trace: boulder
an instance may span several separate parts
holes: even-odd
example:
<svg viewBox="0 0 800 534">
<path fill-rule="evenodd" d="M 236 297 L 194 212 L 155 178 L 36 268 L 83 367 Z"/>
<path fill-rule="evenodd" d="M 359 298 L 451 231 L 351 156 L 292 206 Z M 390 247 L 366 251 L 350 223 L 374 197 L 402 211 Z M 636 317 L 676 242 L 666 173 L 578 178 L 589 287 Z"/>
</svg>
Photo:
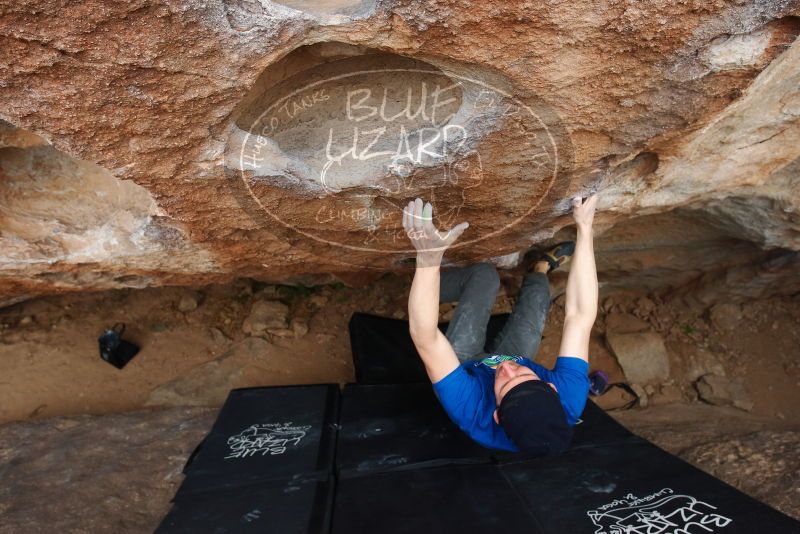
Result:
<svg viewBox="0 0 800 534">
<path fill-rule="evenodd" d="M 0 305 L 48 293 L 162 286 L 195 286 L 245 277 L 309 285 L 405 272 L 414 256 L 402 231 L 399 205 L 422 192 L 434 203 L 436 222 L 445 229 L 462 220 L 470 224 L 461 244 L 447 253 L 454 264 L 504 257 L 508 267 L 519 252 L 548 241 L 570 224 L 568 195 L 601 191 L 597 223 L 597 265 L 606 289 L 677 288 L 698 279 L 712 288 L 691 290 L 704 304 L 733 290 L 739 294 L 798 291 L 795 254 L 800 250 L 800 199 L 796 194 L 800 164 L 800 47 L 798 2 L 715 2 L 698 9 L 693 2 L 641 1 L 608 5 L 590 0 L 567 2 L 337 2 L 184 0 L 143 10 L 140 3 L 84 0 L 76 10 L 54 0 L 20 0 L 4 10 L 0 29 L 6 40 L 0 50 L 0 214 Z M 648 315 L 652 304 L 643 299 L 637 313 Z"/>
<path fill-rule="evenodd" d="M 612 332 L 607 332 L 606 337 L 609 347 L 616 358 L 628 382 L 641 385 L 660 383 L 669 378 L 670 368 L 667 352 L 663 340 L 658 334 L 650 332 L 621 334 Z"/>
</svg>

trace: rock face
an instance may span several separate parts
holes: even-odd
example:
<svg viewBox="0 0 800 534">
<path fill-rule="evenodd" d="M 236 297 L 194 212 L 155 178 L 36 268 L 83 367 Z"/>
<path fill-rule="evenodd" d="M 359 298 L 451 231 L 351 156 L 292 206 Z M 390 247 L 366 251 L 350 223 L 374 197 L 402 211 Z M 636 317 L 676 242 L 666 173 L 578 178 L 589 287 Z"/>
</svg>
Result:
<svg viewBox="0 0 800 534">
<path fill-rule="evenodd" d="M 683 295 L 709 305 L 724 291 L 737 298 L 799 290 L 800 237 L 800 2 L 721 1 L 709 6 L 651 0 L 610 5 L 589 1 L 454 3 L 392 1 L 270 2 L 243 0 L 107 3 L 91 0 L 69 8 L 44 0 L 5 5 L 0 27 L 0 236 L 0 304 L 51 292 L 172 284 L 196 285 L 243 275 L 267 281 L 313 282 L 324 275 L 405 269 L 413 253 L 400 227 L 400 206 L 417 195 L 433 201 L 442 228 L 466 220 L 471 225 L 450 257 L 457 262 L 496 257 L 513 258 L 532 245 L 569 233 L 568 195 L 602 192 L 597 229 L 598 268 L 605 288 L 686 288 Z"/>
<path fill-rule="evenodd" d="M 798 448 L 800 432 L 789 430 L 773 431 L 754 433 L 732 439 L 719 440 L 691 448 L 682 453 L 683 458 L 700 467 L 759 500 L 768 500 L 772 506 L 796 518 L 800 515 L 800 508 L 796 496 L 800 489 L 800 452 Z"/>
<path fill-rule="evenodd" d="M 3 484 L 0 488 L 0 534 L 30 531 L 81 532 L 152 532 L 169 509 L 169 502 L 183 478 L 181 471 L 191 452 L 209 430 L 216 416 L 216 410 L 205 408 L 175 408 L 166 410 L 143 411 L 99 417 L 85 416 L 8 424 L 0 427 L 0 463 L 3 467 Z"/>
</svg>

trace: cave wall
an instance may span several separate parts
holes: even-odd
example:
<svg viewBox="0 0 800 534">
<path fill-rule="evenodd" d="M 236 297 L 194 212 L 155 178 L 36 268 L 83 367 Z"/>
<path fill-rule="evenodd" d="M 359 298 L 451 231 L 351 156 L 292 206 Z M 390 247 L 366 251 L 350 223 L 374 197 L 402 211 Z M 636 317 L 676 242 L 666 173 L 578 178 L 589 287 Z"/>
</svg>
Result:
<svg viewBox="0 0 800 534">
<path fill-rule="evenodd" d="M 796 293 L 800 223 L 800 1 L 760 2 L 569 1 L 529 2 L 337 1 L 280 3 L 238 0 L 105 3 L 91 0 L 70 6 L 42 0 L 2 3 L 0 11 L 0 304 L 52 292 L 160 285 L 196 285 L 247 276 L 267 281 L 310 282 L 407 269 L 413 253 L 400 228 L 400 206 L 417 195 L 433 200 L 441 227 L 467 220 L 471 226 L 448 257 L 453 263 L 492 259 L 510 266 L 521 251 L 569 234 L 568 195 L 600 192 L 596 239 L 601 282 L 606 289 L 690 287 L 707 302 L 728 290 L 717 282 L 726 276 L 737 281 L 742 299 L 756 291 Z"/>
</svg>

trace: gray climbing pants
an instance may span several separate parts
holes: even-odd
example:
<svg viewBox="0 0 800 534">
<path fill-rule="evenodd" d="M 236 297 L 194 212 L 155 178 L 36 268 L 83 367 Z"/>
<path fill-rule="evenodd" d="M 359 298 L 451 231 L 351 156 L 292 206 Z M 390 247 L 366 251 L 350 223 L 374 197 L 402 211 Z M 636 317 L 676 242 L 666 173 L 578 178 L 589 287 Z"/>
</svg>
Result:
<svg viewBox="0 0 800 534">
<path fill-rule="evenodd" d="M 486 329 L 499 287 L 500 281 L 495 267 L 488 263 L 480 263 L 465 267 L 442 271 L 440 285 L 440 302 L 458 302 L 445 335 L 452 345 L 457 356 L 462 362 L 496 354 L 520 356 L 532 359 L 538 351 L 550 303 L 550 294 L 547 276 L 543 273 L 532 272 L 525 275 L 517 300 L 511 315 L 501 331 L 487 346 L 486 341 Z"/>
</svg>

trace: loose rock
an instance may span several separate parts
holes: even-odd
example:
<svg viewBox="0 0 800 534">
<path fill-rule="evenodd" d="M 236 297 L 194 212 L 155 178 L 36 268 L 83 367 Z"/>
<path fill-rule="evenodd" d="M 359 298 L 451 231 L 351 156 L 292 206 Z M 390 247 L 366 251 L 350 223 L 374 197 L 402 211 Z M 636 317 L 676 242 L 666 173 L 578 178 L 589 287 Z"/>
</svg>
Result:
<svg viewBox="0 0 800 534">
<path fill-rule="evenodd" d="M 655 309 L 655 303 L 650 299 L 646 297 L 642 297 L 637 300 L 636 305 L 633 312 L 637 317 L 643 318 L 648 317 Z"/>
<path fill-rule="evenodd" d="M 613 387 L 601 396 L 593 398 L 593 401 L 604 410 L 616 410 L 621 409 L 629 405 L 634 399 L 633 395 L 621 388 L 617 387 Z"/>
<path fill-rule="evenodd" d="M 328 303 L 329 299 L 328 295 L 321 293 L 315 293 L 309 297 L 308 301 L 311 306 L 318 308 L 322 308 Z"/>
<path fill-rule="evenodd" d="M 638 406 L 642 408 L 647 407 L 649 403 L 649 396 L 647 391 L 640 385 L 636 383 L 630 384 L 631 388 L 637 395 L 639 399 L 638 402 Z"/>
<path fill-rule="evenodd" d="M 309 327 L 308 323 L 305 319 L 296 318 L 291 320 L 290 326 L 295 338 L 300 338 L 307 334 Z"/>
<path fill-rule="evenodd" d="M 732 331 L 740 326 L 742 319 L 742 309 L 738 304 L 732 303 L 721 303 L 712 307 L 709 314 L 712 325 L 721 331 Z"/>
<path fill-rule="evenodd" d="M 242 328 L 243 332 L 252 336 L 263 336 L 270 330 L 275 331 L 288 328 L 287 321 L 289 310 L 288 306 L 278 301 L 271 301 L 259 300 L 252 305 L 250 313 L 243 323 Z"/>
<path fill-rule="evenodd" d="M 201 298 L 200 294 L 193 292 L 188 292 L 181 296 L 177 306 L 179 311 L 186 313 L 193 311 L 197 308 L 200 302 Z"/>
<path fill-rule="evenodd" d="M 217 328 L 213 327 L 209 329 L 209 331 L 213 340 L 215 344 L 223 344 L 229 342 L 230 338 L 221 330 Z"/>
<path fill-rule="evenodd" d="M 614 354 L 629 382 L 638 384 L 643 386 L 649 383 L 661 383 L 669 377 L 670 369 L 668 355 L 662 338 L 657 334 L 648 332 L 644 333 L 620 334 L 609 332 L 606 336 L 609 347 Z"/>
<path fill-rule="evenodd" d="M 753 405 L 744 387 L 740 382 L 734 381 L 722 376 L 712 374 L 708 374 L 701 377 L 695 384 L 700 399 L 710 404 L 722 406 L 732 406 L 747 411 L 752 411 Z"/>
</svg>

